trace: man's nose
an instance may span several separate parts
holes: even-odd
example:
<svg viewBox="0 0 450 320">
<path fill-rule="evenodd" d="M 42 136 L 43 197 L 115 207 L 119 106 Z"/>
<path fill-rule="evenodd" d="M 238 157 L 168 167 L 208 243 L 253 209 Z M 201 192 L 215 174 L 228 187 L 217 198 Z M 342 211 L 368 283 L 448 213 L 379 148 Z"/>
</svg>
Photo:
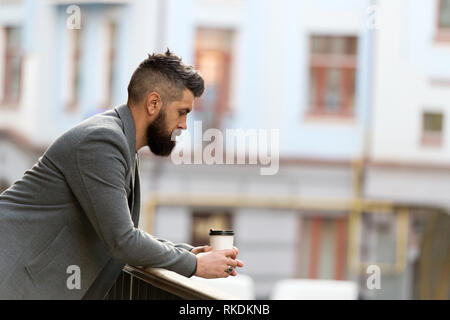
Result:
<svg viewBox="0 0 450 320">
<path fill-rule="evenodd" d="M 185 121 L 182 122 L 181 121 L 178 125 L 179 130 L 180 129 L 187 130 L 187 125 Z"/>
</svg>

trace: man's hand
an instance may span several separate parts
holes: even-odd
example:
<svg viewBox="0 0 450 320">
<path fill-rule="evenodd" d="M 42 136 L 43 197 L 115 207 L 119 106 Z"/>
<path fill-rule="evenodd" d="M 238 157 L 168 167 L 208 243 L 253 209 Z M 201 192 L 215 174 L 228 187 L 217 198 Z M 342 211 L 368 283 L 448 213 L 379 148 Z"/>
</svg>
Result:
<svg viewBox="0 0 450 320">
<path fill-rule="evenodd" d="M 243 267 L 244 265 L 242 261 L 236 259 L 236 255 L 238 254 L 238 250 L 235 246 L 234 249 L 221 250 L 213 251 L 210 246 L 206 246 L 202 247 L 197 247 L 191 250 L 194 254 L 194 249 L 203 248 L 203 251 L 197 254 L 197 267 L 196 271 L 195 276 L 206 278 L 225 278 L 229 276 L 235 276 L 238 274 L 234 269 L 237 267 Z M 233 267 L 233 270 L 230 274 L 226 271 L 229 266 Z M 197 249 L 196 252 L 202 249 Z"/>
</svg>

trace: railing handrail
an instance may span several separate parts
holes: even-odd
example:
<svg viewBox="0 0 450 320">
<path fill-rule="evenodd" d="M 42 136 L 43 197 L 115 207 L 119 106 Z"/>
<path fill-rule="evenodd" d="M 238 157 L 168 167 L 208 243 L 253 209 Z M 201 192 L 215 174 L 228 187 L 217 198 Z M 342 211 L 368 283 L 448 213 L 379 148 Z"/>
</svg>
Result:
<svg viewBox="0 0 450 320">
<path fill-rule="evenodd" d="M 145 268 L 126 265 L 122 270 L 152 285 L 153 286 L 186 300 L 236 300 L 236 298 L 230 294 L 225 292 L 198 282 L 176 273 L 165 269 L 157 268 Z"/>
</svg>

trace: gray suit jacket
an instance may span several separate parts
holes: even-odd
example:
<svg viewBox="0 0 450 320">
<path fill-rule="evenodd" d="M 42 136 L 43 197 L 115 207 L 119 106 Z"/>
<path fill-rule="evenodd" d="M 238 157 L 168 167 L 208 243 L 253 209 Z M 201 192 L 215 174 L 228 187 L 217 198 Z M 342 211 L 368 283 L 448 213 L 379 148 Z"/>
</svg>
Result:
<svg viewBox="0 0 450 320">
<path fill-rule="evenodd" d="M 125 105 L 90 118 L 64 133 L 46 151 L 36 164 L 0 196 L 0 299 L 81 299 L 92 287 L 99 286 L 100 294 L 90 296 L 99 298 L 112 286 L 123 264 L 138 266 L 165 268 L 189 277 L 195 273 L 197 261 L 195 255 L 188 251 L 193 247 L 183 244 L 174 244 L 168 241 L 156 238 L 138 229 L 140 203 L 139 182 L 136 164 L 137 154 L 134 122 L 129 108 Z M 79 266 L 81 280 L 81 289 L 74 288 L 67 283 L 72 283 L 75 275 L 68 266 Z"/>
</svg>

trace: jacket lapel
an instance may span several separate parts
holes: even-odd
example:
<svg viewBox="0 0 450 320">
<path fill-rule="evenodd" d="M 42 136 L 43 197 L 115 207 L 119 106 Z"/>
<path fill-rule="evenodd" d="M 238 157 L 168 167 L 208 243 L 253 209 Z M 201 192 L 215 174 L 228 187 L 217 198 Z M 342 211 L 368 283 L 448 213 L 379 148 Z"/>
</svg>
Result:
<svg viewBox="0 0 450 320">
<path fill-rule="evenodd" d="M 136 149 L 136 131 L 134 121 L 130 110 L 127 105 L 122 105 L 114 109 L 119 116 L 122 121 L 123 128 L 129 147 L 131 157 L 130 161 L 131 165 L 131 179 L 130 188 L 131 190 L 129 200 L 129 207 L 133 222 L 136 228 L 138 226 L 140 206 L 140 191 L 138 169 L 138 157 Z"/>
<path fill-rule="evenodd" d="M 130 154 L 132 158 L 131 160 L 134 161 L 134 157 L 136 153 L 136 130 L 133 118 L 130 110 L 127 105 L 122 105 L 114 109 L 118 112 L 117 113 L 122 121 L 123 129 L 129 146 Z"/>
</svg>

